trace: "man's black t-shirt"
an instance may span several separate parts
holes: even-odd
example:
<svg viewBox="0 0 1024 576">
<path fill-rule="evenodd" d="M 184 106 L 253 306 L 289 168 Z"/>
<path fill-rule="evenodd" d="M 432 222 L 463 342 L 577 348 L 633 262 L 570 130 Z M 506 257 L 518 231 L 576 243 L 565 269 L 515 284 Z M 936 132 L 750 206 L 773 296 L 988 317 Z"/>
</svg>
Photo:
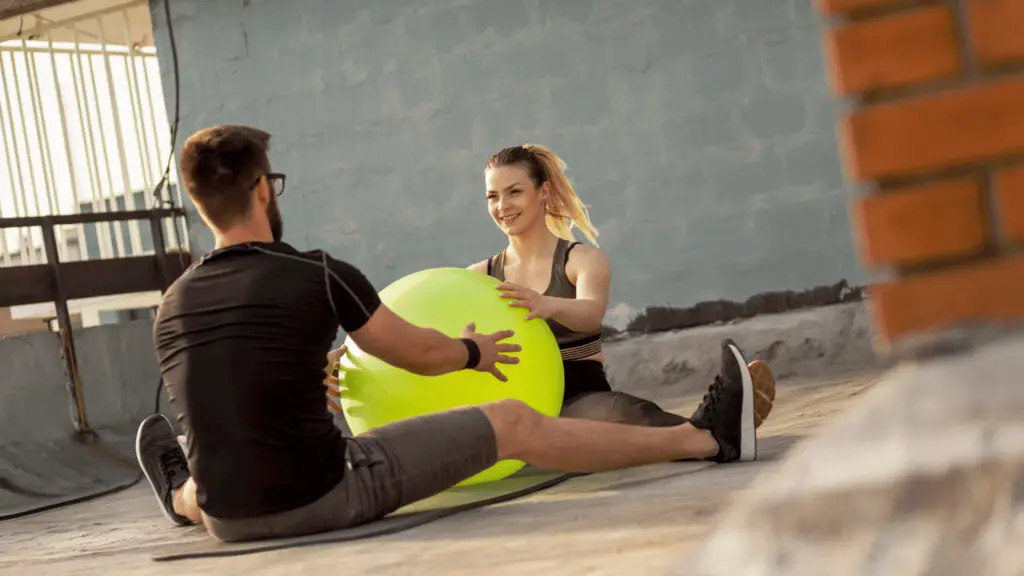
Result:
<svg viewBox="0 0 1024 576">
<path fill-rule="evenodd" d="M 198 489 L 197 501 L 206 513 L 216 518 L 248 518 L 293 509 L 315 501 L 340 481 L 346 468 L 344 440 L 327 408 L 323 383 L 327 354 L 340 326 L 350 333 L 362 327 L 381 303 L 375 289 L 359 270 L 320 251 L 301 252 L 284 243 L 255 243 L 216 249 L 191 268 L 168 289 L 159 308 L 154 328 L 155 347 L 166 389 L 188 439 L 188 463 Z"/>
</svg>

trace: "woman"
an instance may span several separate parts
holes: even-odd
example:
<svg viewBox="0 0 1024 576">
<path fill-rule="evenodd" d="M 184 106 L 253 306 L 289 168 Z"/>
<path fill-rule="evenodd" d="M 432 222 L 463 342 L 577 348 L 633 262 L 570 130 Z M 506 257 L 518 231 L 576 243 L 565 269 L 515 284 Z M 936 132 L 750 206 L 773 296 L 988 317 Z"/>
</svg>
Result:
<svg viewBox="0 0 1024 576">
<path fill-rule="evenodd" d="M 562 415 L 652 426 L 672 426 L 687 422 L 687 418 L 663 410 L 652 402 L 612 389 L 605 374 L 601 330 L 608 303 L 610 284 L 610 266 L 607 258 L 597 246 L 597 231 L 589 219 L 588 213 L 564 172 L 565 163 L 549 149 L 537 144 L 504 148 L 489 159 L 484 172 L 489 213 L 496 224 L 509 238 L 509 245 L 498 254 L 468 268 L 493 276 L 503 282 L 499 287 L 512 306 L 528 309 L 528 317 L 546 319 L 557 338 L 564 363 L 565 387 Z M 775 394 L 775 379 L 766 363 L 756 360 L 748 365 L 754 380 L 756 425 L 760 425 L 770 412 Z M 579 228 L 594 247 L 574 242 L 573 227 Z"/>
</svg>

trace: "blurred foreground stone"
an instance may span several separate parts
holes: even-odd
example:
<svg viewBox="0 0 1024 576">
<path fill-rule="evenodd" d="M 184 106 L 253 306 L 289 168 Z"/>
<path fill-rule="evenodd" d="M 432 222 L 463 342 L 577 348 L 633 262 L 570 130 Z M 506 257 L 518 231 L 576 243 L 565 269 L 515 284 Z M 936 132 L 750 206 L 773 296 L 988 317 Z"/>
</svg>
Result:
<svg viewBox="0 0 1024 576">
<path fill-rule="evenodd" d="M 722 576 L 965 575 L 1024 575 L 1024 378 L 1024 336 L 1017 334 L 962 353 L 902 364 L 821 433 L 793 449 L 784 462 L 755 483 L 756 488 L 741 497 L 699 548 L 698 554 L 682 560 L 672 574 Z"/>
</svg>

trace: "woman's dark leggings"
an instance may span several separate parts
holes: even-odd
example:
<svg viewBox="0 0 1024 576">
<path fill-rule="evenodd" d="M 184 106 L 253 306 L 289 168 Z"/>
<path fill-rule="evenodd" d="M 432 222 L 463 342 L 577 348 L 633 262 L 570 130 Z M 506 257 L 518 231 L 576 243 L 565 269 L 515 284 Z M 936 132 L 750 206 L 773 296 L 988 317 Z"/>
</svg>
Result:
<svg viewBox="0 0 1024 576">
<path fill-rule="evenodd" d="M 565 398 L 560 416 L 654 427 L 667 427 L 680 425 L 689 421 L 686 417 L 665 411 L 653 402 L 622 392 L 612 391 L 602 364 L 595 360 L 565 361 Z"/>
</svg>

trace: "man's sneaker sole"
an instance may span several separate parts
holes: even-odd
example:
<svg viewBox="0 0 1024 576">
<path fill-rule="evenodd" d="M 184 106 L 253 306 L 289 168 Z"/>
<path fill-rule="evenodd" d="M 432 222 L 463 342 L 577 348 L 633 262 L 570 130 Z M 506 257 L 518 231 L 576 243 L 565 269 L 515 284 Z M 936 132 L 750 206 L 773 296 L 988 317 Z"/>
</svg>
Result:
<svg viewBox="0 0 1024 576">
<path fill-rule="evenodd" d="M 738 347 L 733 344 L 728 344 L 729 349 L 740 367 L 742 391 L 742 411 L 740 423 L 740 432 L 739 461 L 749 462 L 755 460 L 757 451 L 755 415 L 755 394 L 751 372 L 746 361 Z"/>
<path fill-rule="evenodd" d="M 748 364 L 748 370 L 750 371 L 753 383 L 754 395 L 755 428 L 759 428 L 767 418 L 772 410 L 776 392 L 776 384 L 774 376 L 768 364 L 761 360 L 754 360 Z"/>
<path fill-rule="evenodd" d="M 160 414 L 155 414 L 146 418 L 140 425 L 137 431 L 135 447 L 136 455 L 139 465 L 152 488 L 156 485 L 147 468 L 143 463 L 141 444 L 142 431 L 154 420 L 162 420 L 166 423 L 166 418 Z M 168 520 L 177 525 L 183 525 L 180 519 L 174 517 L 160 496 L 156 493 L 155 489 L 151 490 L 156 499 L 162 513 Z"/>
</svg>

